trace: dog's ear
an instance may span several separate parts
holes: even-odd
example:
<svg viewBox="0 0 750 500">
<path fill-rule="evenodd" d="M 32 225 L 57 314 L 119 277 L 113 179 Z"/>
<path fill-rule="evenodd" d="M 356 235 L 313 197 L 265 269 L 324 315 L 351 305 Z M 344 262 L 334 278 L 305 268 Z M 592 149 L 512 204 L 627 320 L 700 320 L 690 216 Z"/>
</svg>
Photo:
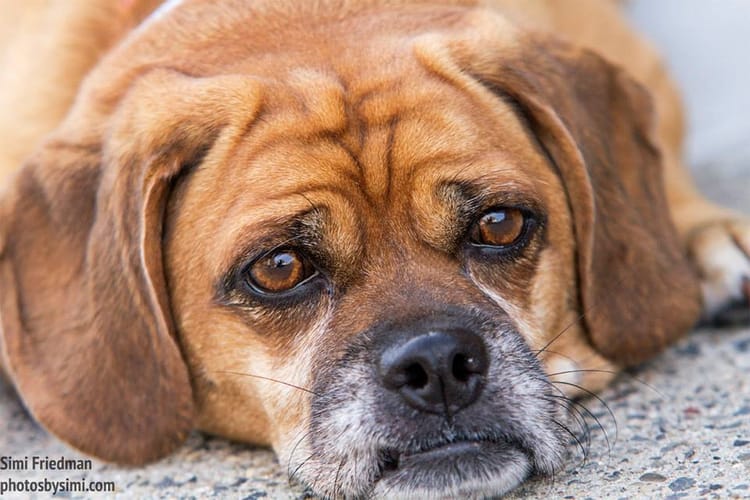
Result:
<svg viewBox="0 0 750 500">
<path fill-rule="evenodd" d="M 161 244 L 163 221 L 171 183 L 187 167 L 199 161 L 222 130 L 222 108 L 210 106 L 222 101 L 211 86 L 198 79 L 156 71 L 130 88 L 125 99 L 113 109 L 102 111 L 100 103 L 87 110 L 78 109 L 23 167 L 0 205 L 0 311 L 4 362 L 21 397 L 35 418 L 54 434 L 86 453 L 117 463 L 136 464 L 160 458 L 181 443 L 193 426 L 194 408 L 189 374 L 177 341 L 163 269 Z"/>
<path fill-rule="evenodd" d="M 672 223 L 665 195 L 661 156 L 654 139 L 654 112 L 648 92 L 624 72 L 593 52 L 571 46 L 561 41 L 532 37 L 520 44 L 524 49 L 488 72 L 477 75 L 479 79 L 518 110 L 563 183 L 573 218 L 582 313 L 592 344 L 608 358 L 624 364 L 638 363 L 654 355 L 693 326 L 700 312 L 700 294 L 698 282 L 685 256 Z"/>
</svg>

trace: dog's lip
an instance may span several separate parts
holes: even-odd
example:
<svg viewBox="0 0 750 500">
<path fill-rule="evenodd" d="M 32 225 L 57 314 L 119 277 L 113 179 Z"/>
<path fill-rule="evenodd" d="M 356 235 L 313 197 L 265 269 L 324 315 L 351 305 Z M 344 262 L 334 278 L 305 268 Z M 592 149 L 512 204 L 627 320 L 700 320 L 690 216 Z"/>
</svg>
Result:
<svg viewBox="0 0 750 500">
<path fill-rule="evenodd" d="M 402 472 L 409 469 L 418 469 L 424 467 L 429 467 L 438 463 L 457 463 L 463 460 L 471 460 L 485 454 L 495 454 L 498 450 L 517 449 L 510 441 L 499 439 L 483 439 L 463 439 L 443 442 L 415 450 L 401 451 L 394 449 L 388 449 L 382 454 L 385 458 L 382 477 Z"/>
<path fill-rule="evenodd" d="M 392 449 L 383 453 L 385 458 L 380 475 L 373 484 L 373 497 L 391 497 L 394 491 L 404 489 L 414 493 L 405 497 L 424 497 L 445 498 L 471 495 L 477 484 L 488 483 L 491 496 L 502 495 L 522 482 L 534 469 L 528 451 L 512 439 L 479 439 L 453 440 L 417 450 L 398 452 Z"/>
<path fill-rule="evenodd" d="M 399 459 L 403 461 L 418 460 L 433 460 L 455 456 L 462 454 L 480 452 L 479 448 L 482 443 L 489 442 L 482 440 L 463 440 L 465 441 L 448 442 L 422 450 L 414 452 L 405 452 L 399 455 Z"/>
</svg>

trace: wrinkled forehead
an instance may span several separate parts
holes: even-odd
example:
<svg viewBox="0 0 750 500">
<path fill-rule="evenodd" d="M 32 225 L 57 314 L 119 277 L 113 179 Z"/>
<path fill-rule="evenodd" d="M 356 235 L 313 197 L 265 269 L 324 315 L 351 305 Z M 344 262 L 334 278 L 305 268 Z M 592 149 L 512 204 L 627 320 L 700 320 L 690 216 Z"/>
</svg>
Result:
<svg viewBox="0 0 750 500">
<path fill-rule="evenodd" d="M 479 42 L 476 34 L 487 29 L 497 33 L 499 20 L 449 11 L 443 24 L 446 32 L 422 32 L 419 23 L 386 13 L 354 18 L 325 28 L 325 33 L 309 33 L 309 47 L 297 39 L 265 58 L 238 59 L 224 70 L 249 76 L 258 90 L 257 109 L 247 112 L 254 118 L 206 157 L 205 165 L 194 173 L 198 186 L 221 186 L 214 190 L 193 190 L 188 193 L 195 207 L 211 205 L 220 216 L 214 225 L 239 238 L 266 226 L 282 225 L 294 214 L 322 208 L 329 219 L 336 219 L 338 227 L 366 225 L 374 221 L 395 221 L 399 218 L 424 219 L 417 226 L 430 229 L 447 209 L 444 196 L 446 184 L 468 183 L 490 192 L 517 192 L 535 200 L 542 197 L 545 167 L 535 145 L 513 108 L 476 82 L 454 64 L 454 54 L 465 59 Z M 495 43 L 513 46 L 513 33 L 500 30 Z M 359 43 L 358 36 L 368 40 L 367 44 Z"/>
<path fill-rule="evenodd" d="M 198 193 L 211 199 L 196 199 L 196 207 L 210 203 L 223 217 L 217 222 L 231 232 L 246 226 L 248 234 L 261 225 L 282 225 L 294 214 L 321 208 L 342 229 L 383 223 L 402 224 L 404 219 L 419 220 L 417 227 L 427 228 L 423 238 L 439 238 L 439 224 L 450 216 L 450 187 L 465 185 L 486 193 L 517 193 L 527 199 L 541 200 L 544 180 L 542 158 L 513 108 L 481 91 L 470 92 L 441 77 L 415 60 L 411 66 L 394 71 L 346 76 L 325 68 L 292 68 L 279 80 L 263 83 L 261 109 L 254 121 L 233 140 L 233 146 L 209 158 L 196 174 L 202 186 L 221 186 L 214 190 Z"/>
<path fill-rule="evenodd" d="M 521 121 L 510 105 L 480 89 L 470 92 L 416 64 L 411 67 L 371 74 L 362 71 L 355 77 L 346 77 L 329 69 L 307 68 L 291 68 L 283 81 L 264 82 L 262 109 L 254 123 L 248 127 L 234 152 L 234 158 L 243 162 L 246 171 L 231 170 L 242 176 L 265 178 L 279 190 L 318 184 L 340 184 L 347 179 L 353 181 L 363 197 L 375 202 L 394 203 L 397 193 L 392 190 L 393 185 L 423 184 L 457 169 L 471 169 L 472 165 L 492 164 L 493 168 L 482 170 L 483 177 L 503 174 L 503 167 L 515 169 L 517 162 L 529 153 L 529 141 Z"/>
</svg>

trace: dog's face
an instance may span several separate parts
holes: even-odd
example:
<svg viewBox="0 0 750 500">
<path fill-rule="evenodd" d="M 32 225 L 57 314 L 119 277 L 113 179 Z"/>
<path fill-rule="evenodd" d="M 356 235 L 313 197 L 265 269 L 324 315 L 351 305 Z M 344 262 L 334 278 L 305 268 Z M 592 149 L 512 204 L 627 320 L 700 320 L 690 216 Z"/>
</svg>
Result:
<svg viewBox="0 0 750 500">
<path fill-rule="evenodd" d="M 133 36 L 91 76 L 69 118 L 25 168 L 4 203 L 2 277 L 3 360 L 31 411 L 51 430 L 83 450 L 111 460 L 138 463 L 166 454 L 193 426 L 228 437 L 273 445 L 289 472 L 324 496 L 399 495 L 492 495 L 507 491 L 532 472 L 551 473 L 560 462 L 567 437 L 558 420 L 564 410 L 560 389 L 548 379 L 581 368 L 609 368 L 647 358 L 693 321 L 698 307 L 696 287 L 678 249 L 663 198 L 657 153 L 649 140 L 648 102 L 640 88 L 598 57 L 520 33 L 492 12 L 454 7 L 372 7 L 327 18 L 322 13 L 258 12 L 205 3 L 189 4 Z M 608 378 L 592 371 L 573 374 L 575 382 L 594 388 Z"/>
<path fill-rule="evenodd" d="M 467 491 L 481 484 L 491 491 L 504 491 L 536 468 L 547 473 L 560 461 L 564 431 L 555 423 L 562 409 L 560 394 L 547 380 L 536 352 L 575 318 L 574 248 L 563 186 L 511 107 L 489 96 L 469 93 L 427 69 L 413 56 L 383 68 L 362 66 L 345 80 L 342 72 L 292 71 L 282 81 L 259 85 L 263 109 L 241 136 L 231 134 L 231 147 L 216 146 L 180 183 L 169 209 L 165 253 L 172 305 L 202 411 L 201 428 L 244 440 L 270 440 L 291 472 L 328 496 L 364 494 L 377 484 L 376 491 Z"/>
</svg>

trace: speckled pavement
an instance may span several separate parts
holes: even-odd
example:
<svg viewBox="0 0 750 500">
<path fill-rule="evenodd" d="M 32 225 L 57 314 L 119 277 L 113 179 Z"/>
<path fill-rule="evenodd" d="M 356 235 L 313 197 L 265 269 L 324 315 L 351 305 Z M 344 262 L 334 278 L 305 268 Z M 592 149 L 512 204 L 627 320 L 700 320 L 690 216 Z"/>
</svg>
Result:
<svg viewBox="0 0 750 500">
<path fill-rule="evenodd" d="M 585 401 L 586 405 L 601 423 L 611 442 L 616 432 L 616 442 L 607 444 L 603 433 L 589 417 L 589 424 L 594 434 L 590 444 L 583 442 L 583 449 L 588 451 L 585 462 L 577 444 L 570 449 L 570 466 L 554 480 L 539 480 L 522 487 L 510 498 L 541 497 L 581 499 L 590 498 L 750 498 L 750 329 L 717 331 L 705 330 L 697 332 L 654 361 L 623 376 L 601 396 L 613 413 L 614 419 L 598 401 Z"/>
</svg>

